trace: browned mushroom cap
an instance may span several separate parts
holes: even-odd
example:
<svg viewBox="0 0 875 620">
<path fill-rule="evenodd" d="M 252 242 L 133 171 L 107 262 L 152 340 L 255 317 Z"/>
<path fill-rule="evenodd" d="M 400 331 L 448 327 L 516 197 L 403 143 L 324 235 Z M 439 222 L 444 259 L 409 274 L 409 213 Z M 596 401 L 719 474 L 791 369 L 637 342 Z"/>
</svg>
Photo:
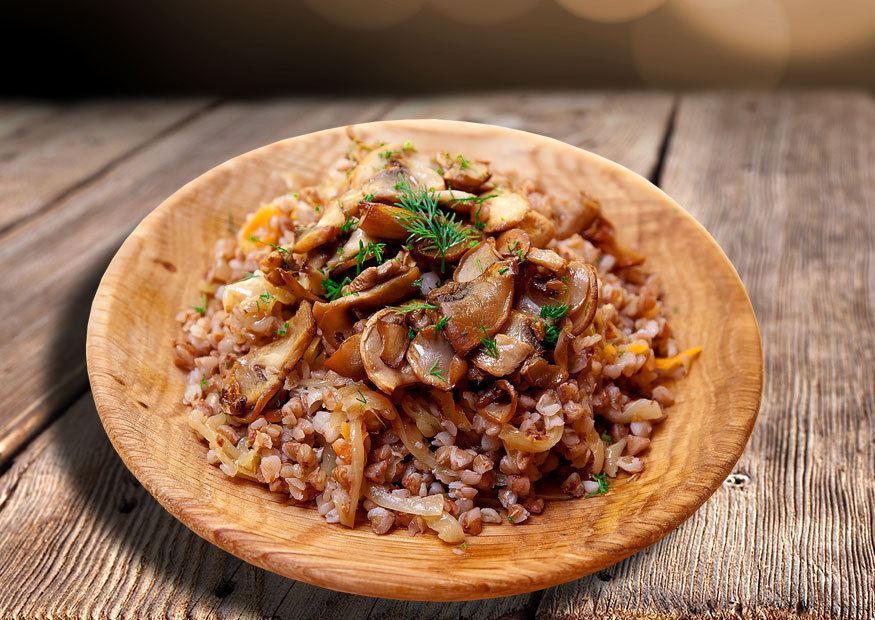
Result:
<svg viewBox="0 0 875 620">
<path fill-rule="evenodd" d="M 365 377 L 365 372 L 360 352 L 360 334 L 355 334 L 344 341 L 335 353 L 328 357 L 324 362 L 324 367 L 339 374 L 359 381 Z"/>
<path fill-rule="evenodd" d="M 362 159 L 351 174 L 350 187 L 361 190 L 361 195 L 373 195 L 375 201 L 393 203 L 398 201 L 400 197 L 395 185 L 405 177 L 410 180 L 411 184 L 418 187 L 424 187 L 440 191 L 445 189 L 444 179 L 436 172 L 436 165 L 432 164 L 428 157 L 406 148 L 404 144 L 395 143 L 376 148 Z"/>
<path fill-rule="evenodd" d="M 511 310 L 508 319 L 502 329 L 502 333 L 517 340 L 531 345 L 536 353 L 540 354 L 542 350 L 540 342 L 545 338 L 545 330 L 543 322 L 536 318 L 526 313 L 515 310 Z"/>
<path fill-rule="evenodd" d="M 560 274 L 567 264 L 566 260 L 560 256 L 554 251 L 549 249 L 531 248 L 526 257 L 530 264 L 537 265 L 549 271 Z"/>
<path fill-rule="evenodd" d="M 488 166 L 488 162 L 464 159 L 460 156 L 452 159 L 444 157 L 441 158 L 444 179 L 451 188 L 475 193 L 491 176 Z"/>
<path fill-rule="evenodd" d="M 489 389 L 479 395 L 476 405 L 479 411 L 485 416 L 497 423 L 505 423 L 511 420 L 516 412 L 518 401 L 518 397 L 515 389 L 511 383 L 506 380 L 499 380 Z M 507 402 L 503 402 L 506 398 Z"/>
<path fill-rule="evenodd" d="M 226 411 L 239 423 L 248 423 L 254 420 L 269 400 L 281 387 L 288 373 L 301 357 L 313 338 L 316 329 L 309 302 L 302 301 L 296 313 L 289 322 L 286 335 L 266 345 L 254 349 L 234 362 L 224 381 L 221 401 Z"/>
<path fill-rule="evenodd" d="M 460 258 L 459 263 L 453 275 L 453 279 L 458 282 L 468 282 L 478 277 L 493 264 L 501 259 L 495 247 L 495 238 L 489 237 L 469 250 Z"/>
<path fill-rule="evenodd" d="M 326 206 L 320 219 L 312 226 L 305 230 L 295 243 L 294 250 L 297 253 L 305 253 L 319 246 L 332 241 L 337 238 L 340 231 L 340 227 L 344 224 L 346 217 L 339 203 L 335 201 Z"/>
<path fill-rule="evenodd" d="M 495 232 L 507 230 L 511 228 L 519 228 L 527 233 L 533 246 L 544 246 L 556 236 L 556 226 L 546 217 L 534 209 L 525 195 L 519 192 L 504 190 L 495 190 L 495 196 L 484 201 L 483 206 L 486 213 L 484 219 L 486 232 Z"/>
<path fill-rule="evenodd" d="M 582 333 L 592 322 L 596 312 L 598 303 L 598 276 L 595 268 L 591 265 L 575 261 L 568 264 L 568 274 L 567 278 L 568 288 L 567 304 L 569 308 L 566 318 L 571 322 L 570 332 L 575 335 Z"/>
<path fill-rule="evenodd" d="M 533 356 L 524 362 L 520 370 L 520 374 L 532 385 L 543 388 L 553 388 L 558 386 L 568 378 L 568 371 L 564 368 L 556 364 L 551 364 L 542 357 L 538 356 Z"/>
<path fill-rule="evenodd" d="M 382 343 L 382 349 L 380 353 L 380 357 L 386 364 L 395 369 L 399 368 L 404 361 L 410 341 L 408 334 L 408 329 L 405 325 L 393 322 L 379 321 L 377 327 Z"/>
<path fill-rule="evenodd" d="M 416 382 L 417 378 L 409 364 L 403 364 L 397 369 L 391 367 L 382 360 L 381 355 L 384 348 L 384 344 L 377 325 L 382 321 L 399 324 L 403 323 L 403 317 L 391 309 L 386 308 L 377 312 L 368 319 L 360 338 L 360 354 L 365 372 L 370 380 L 383 392 L 391 395 L 395 389 L 401 386 Z"/>
<path fill-rule="evenodd" d="M 372 202 L 361 202 L 360 207 L 363 214 L 362 219 L 358 222 L 358 227 L 374 238 L 397 240 L 405 239 L 411 234 L 399 223 L 399 218 L 408 212 L 404 209 L 395 206 Z"/>
<path fill-rule="evenodd" d="M 433 242 L 429 240 L 419 239 L 408 246 L 413 254 L 427 261 L 434 267 L 440 270 L 441 265 L 446 266 L 446 263 L 457 262 L 469 250 L 469 241 L 457 243 L 447 248 L 443 256 L 432 246 Z"/>
<path fill-rule="evenodd" d="M 512 374 L 519 366 L 527 358 L 534 352 L 534 346 L 505 334 L 499 333 L 494 336 L 497 357 L 484 350 L 479 351 L 470 359 L 478 368 L 494 376 L 499 377 Z"/>
<path fill-rule="evenodd" d="M 468 282 L 451 281 L 441 287 L 430 292 L 427 297 L 429 302 L 438 306 L 443 315 L 450 317 L 445 329 L 447 336 L 458 354 L 464 356 L 480 345 L 484 330 L 490 338 L 498 331 L 507 318 L 513 302 L 514 290 L 514 280 L 517 270 L 516 263 L 512 261 L 498 261 L 489 267 L 483 274 Z"/>
<path fill-rule="evenodd" d="M 298 278 L 302 278 L 301 274 L 296 274 L 283 270 L 277 270 L 276 273 L 278 273 L 282 281 L 282 285 L 295 295 L 299 299 L 307 300 L 312 302 L 319 301 L 319 297 L 308 288 L 304 286 Z"/>
<path fill-rule="evenodd" d="M 327 303 L 318 302 L 314 305 L 313 312 L 322 335 L 326 351 L 330 354 L 334 353 L 343 341 L 352 334 L 354 322 L 350 314 L 351 309 L 373 310 L 393 303 L 411 296 L 417 291 L 413 284 L 420 276 L 420 270 L 409 257 L 401 265 L 401 272 L 380 283 L 376 283 L 371 289 L 349 294 Z"/>
<path fill-rule="evenodd" d="M 497 251 L 504 257 L 508 258 L 517 257 L 525 257 L 531 247 L 531 241 L 527 233 L 521 229 L 517 228 L 513 228 L 503 232 L 497 237 L 495 242 Z"/>
<path fill-rule="evenodd" d="M 441 332 L 435 333 L 434 329 L 426 328 L 418 333 L 411 343 L 407 351 L 407 358 L 413 371 L 421 382 L 432 387 L 443 390 L 451 390 L 467 371 L 467 363 L 455 354 L 453 347 Z"/>
</svg>

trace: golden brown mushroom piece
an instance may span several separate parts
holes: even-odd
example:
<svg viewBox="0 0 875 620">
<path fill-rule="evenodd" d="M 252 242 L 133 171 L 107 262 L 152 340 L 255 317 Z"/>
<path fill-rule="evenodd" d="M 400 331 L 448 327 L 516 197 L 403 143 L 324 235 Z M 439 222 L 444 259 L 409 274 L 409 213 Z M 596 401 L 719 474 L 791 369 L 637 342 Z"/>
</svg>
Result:
<svg viewBox="0 0 875 620">
<path fill-rule="evenodd" d="M 427 297 L 429 303 L 437 305 L 443 315 L 449 317 L 445 332 L 457 353 L 463 357 L 481 344 L 481 337 L 487 336 L 490 338 L 497 333 L 507 318 L 513 303 L 514 291 L 514 281 L 518 268 L 514 261 L 498 261 L 485 270 L 483 274 L 468 282 L 451 281 L 439 288 L 431 291 Z"/>
<path fill-rule="evenodd" d="M 360 334 L 355 334 L 343 342 L 336 352 L 327 358 L 324 363 L 324 367 L 339 374 L 359 381 L 365 377 L 365 373 L 362 360 L 360 353 Z"/>
<path fill-rule="evenodd" d="M 384 349 L 384 343 L 380 334 L 379 323 L 384 321 L 391 324 L 401 325 L 404 321 L 403 316 L 398 314 L 394 309 L 386 308 L 377 312 L 369 318 L 360 337 L 360 354 L 365 372 L 370 380 L 384 393 L 391 395 L 398 387 L 416 382 L 417 378 L 408 363 L 402 363 L 399 368 L 393 368 L 383 361 L 381 355 Z"/>
<path fill-rule="evenodd" d="M 298 362 L 313 338 L 316 328 L 309 302 L 302 301 L 296 313 L 290 321 L 285 336 L 263 346 L 253 349 L 234 363 L 224 380 L 221 402 L 226 411 L 232 416 L 235 422 L 245 424 L 252 422 L 258 415 L 272 396 L 279 390 L 293 366 Z"/>
<path fill-rule="evenodd" d="M 468 366 L 466 362 L 458 356 L 450 343 L 441 332 L 431 328 L 425 328 L 416 335 L 407 350 L 407 358 L 413 371 L 422 383 L 441 390 L 451 390 L 466 372 Z"/>
<path fill-rule="evenodd" d="M 466 252 L 460 259 L 457 267 L 453 274 L 453 279 L 458 282 L 467 282 L 476 278 L 480 275 L 493 264 L 502 258 L 496 250 L 494 238 L 489 237 Z"/>
<path fill-rule="evenodd" d="M 453 189 L 476 193 L 480 188 L 491 176 L 487 162 L 466 159 L 459 156 L 449 160 L 444 157 L 442 163 L 444 181 Z"/>
<path fill-rule="evenodd" d="M 567 304 L 569 308 L 565 321 L 570 322 L 569 331 L 574 335 L 579 335 L 592 323 L 597 309 L 599 294 L 597 273 L 595 268 L 591 265 L 575 261 L 568 264 L 568 287 Z"/>
<path fill-rule="evenodd" d="M 556 236 L 556 227 L 551 221 L 532 207 L 527 197 L 519 192 L 504 190 L 494 190 L 495 196 L 484 201 L 483 206 L 486 214 L 483 218 L 485 225 L 485 231 L 489 233 L 503 231 L 513 228 L 518 228 L 526 232 L 534 246 L 543 247 Z"/>
<path fill-rule="evenodd" d="M 319 246 L 337 239 L 341 226 L 345 223 L 346 217 L 338 201 L 334 201 L 325 207 L 321 218 L 313 225 L 304 231 L 294 244 L 294 253 L 305 253 Z"/>
</svg>

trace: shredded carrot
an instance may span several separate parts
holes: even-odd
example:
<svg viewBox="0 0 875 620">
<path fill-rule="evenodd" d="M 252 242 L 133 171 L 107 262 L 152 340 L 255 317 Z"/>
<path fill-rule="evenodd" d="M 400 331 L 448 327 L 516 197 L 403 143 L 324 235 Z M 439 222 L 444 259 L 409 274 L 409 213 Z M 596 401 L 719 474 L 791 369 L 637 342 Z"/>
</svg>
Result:
<svg viewBox="0 0 875 620">
<path fill-rule="evenodd" d="M 344 438 L 344 439 L 349 440 L 350 438 L 350 427 L 348 423 L 347 422 L 343 422 L 341 428 L 341 433 Z"/>
<path fill-rule="evenodd" d="M 609 355 L 613 356 L 617 352 L 617 348 L 614 346 L 610 344 L 606 344 L 604 348 L 604 352 Z"/>
<path fill-rule="evenodd" d="M 683 364 L 684 356 L 693 359 L 701 353 L 702 349 L 701 347 L 694 347 L 679 353 L 674 356 L 666 358 L 655 358 L 655 367 L 659 370 L 671 370 Z"/>
<path fill-rule="evenodd" d="M 261 207 L 252 218 L 238 233 L 238 242 L 243 251 L 247 253 L 258 247 L 258 244 L 250 240 L 250 237 L 256 236 L 262 242 L 266 244 L 276 244 L 279 238 L 279 231 L 274 229 L 270 228 L 270 222 L 273 216 L 283 214 L 278 206 L 274 204 L 269 204 Z"/>
<path fill-rule="evenodd" d="M 647 345 L 639 342 L 636 342 L 628 347 L 629 351 L 637 355 L 646 352 L 649 348 Z"/>
</svg>

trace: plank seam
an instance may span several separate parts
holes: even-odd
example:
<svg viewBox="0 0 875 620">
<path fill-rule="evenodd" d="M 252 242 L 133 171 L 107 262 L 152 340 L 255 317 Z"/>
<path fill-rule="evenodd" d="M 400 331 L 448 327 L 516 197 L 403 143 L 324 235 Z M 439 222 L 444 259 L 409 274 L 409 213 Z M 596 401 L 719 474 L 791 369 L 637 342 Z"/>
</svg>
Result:
<svg viewBox="0 0 875 620">
<path fill-rule="evenodd" d="M 0 228 L 0 239 L 25 225 L 29 222 L 45 214 L 49 213 L 69 196 L 104 177 L 121 164 L 162 139 L 194 121 L 220 105 L 222 101 L 217 99 L 206 104 L 188 114 L 114 158 L 92 173 L 77 181 L 28 215 L 18 220 Z"/>
<path fill-rule="evenodd" d="M 668 151 L 673 137 L 680 99 L 676 94 L 673 98 L 672 105 L 658 153 L 657 160 L 648 178 L 655 186 L 660 186 L 662 178 L 665 161 L 667 160 Z"/>
</svg>

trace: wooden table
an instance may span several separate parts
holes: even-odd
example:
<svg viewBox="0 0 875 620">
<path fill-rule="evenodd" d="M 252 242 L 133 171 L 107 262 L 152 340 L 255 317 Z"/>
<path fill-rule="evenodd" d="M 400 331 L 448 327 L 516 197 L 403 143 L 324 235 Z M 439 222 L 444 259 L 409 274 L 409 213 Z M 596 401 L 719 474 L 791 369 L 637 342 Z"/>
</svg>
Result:
<svg viewBox="0 0 875 620">
<path fill-rule="evenodd" d="M 0 460 L 0 618 L 204 617 L 555 618 L 875 618 L 875 217 L 875 100 L 864 93 L 694 94 L 564 92 L 369 99 L 304 98 L 250 102 L 205 100 L 88 102 L 67 105 L 39 102 L 0 101 Z M 721 244 L 745 281 L 761 326 L 767 371 L 761 415 L 747 451 L 726 483 L 690 520 L 653 547 L 596 575 L 530 595 L 459 604 L 410 603 L 340 594 L 281 578 L 246 564 L 198 538 L 163 510 L 127 471 L 103 434 L 88 387 L 84 357 L 85 325 L 95 287 L 114 251 L 139 220 L 180 185 L 229 157 L 280 138 L 353 122 L 404 117 L 444 117 L 502 124 L 545 134 L 605 155 L 651 178 L 695 215 Z"/>
</svg>

